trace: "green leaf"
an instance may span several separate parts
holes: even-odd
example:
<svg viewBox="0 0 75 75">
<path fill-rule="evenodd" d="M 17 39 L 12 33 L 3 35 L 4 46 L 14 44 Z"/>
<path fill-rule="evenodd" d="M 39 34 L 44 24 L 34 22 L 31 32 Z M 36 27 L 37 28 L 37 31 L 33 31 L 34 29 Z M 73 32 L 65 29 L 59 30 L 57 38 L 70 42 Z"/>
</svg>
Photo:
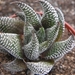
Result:
<svg viewBox="0 0 75 75">
<path fill-rule="evenodd" d="M 45 58 L 48 59 L 53 59 L 58 60 L 59 59 L 67 53 L 72 50 L 72 49 L 75 45 L 74 37 L 72 36 L 70 36 L 67 40 L 54 43 L 47 54 Z"/>
<path fill-rule="evenodd" d="M 59 8 L 56 8 L 57 13 L 58 15 L 60 27 L 58 35 L 56 41 L 58 41 L 60 37 L 61 37 L 63 32 L 64 32 L 65 28 L 65 21 L 64 16 L 62 12 Z"/>
<path fill-rule="evenodd" d="M 39 52 L 40 54 L 47 50 L 48 46 L 48 41 L 45 41 L 41 43 L 39 47 Z"/>
<path fill-rule="evenodd" d="M 27 62 L 27 67 L 30 69 L 33 74 L 45 75 L 45 74 L 49 73 L 49 72 L 52 68 L 54 64 L 54 62 L 50 61 L 40 61 L 38 62 Z"/>
<path fill-rule="evenodd" d="M 3 66 L 5 70 L 9 71 L 14 74 L 15 73 L 26 69 L 27 68 L 25 63 L 21 60 L 17 59 L 13 60 L 12 62 L 6 63 L 1 66 Z"/>
<path fill-rule="evenodd" d="M 20 2 L 16 2 L 16 4 L 17 4 L 19 8 L 22 8 L 20 9 L 24 11 L 22 12 L 24 12 L 26 17 L 26 21 L 33 25 L 35 29 L 38 29 L 41 25 L 41 23 L 38 16 L 34 10 L 28 5 L 24 3 Z"/>
<path fill-rule="evenodd" d="M 39 29 L 36 34 L 37 34 L 37 36 L 40 44 L 41 43 L 45 40 L 45 29 L 43 27 L 39 28 Z"/>
<path fill-rule="evenodd" d="M 40 2 L 44 10 L 44 14 L 42 18 L 42 21 L 41 21 L 44 28 L 48 28 L 54 25 L 57 25 L 58 20 L 59 22 L 58 15 L 55 9 L 49 2 L 44 0 L 40 0 Z"/>
<path fill-rule="evenodd" d="M 59 25 L 55 25 L 50 28 L 47 28 L 46 31 L 48 44 L 50 46 L 53 44 L 56 39 L 57 38 L 60 26 Z"/>
<path fill-rule="evenodd" d="M 17 17 L 18 16 L 24 21 L 26 21 L 26 18 L 24 12 L 17 12 L 15 13 Z"/>
<path fill-rule="evenodd" d="M 26 23 L 26 25 L 24 25 L 24 44 L 28 44 L 30 42 L 32 34 L 32 31 L 35 31 L 34 27 L 29 23 Z"/>
<path fill-rule="evenodd" d="M 34 60 L 38 58 L 39 56 L 39 42 L 35 33 L 33 31 L 31 41 L 26 45 L 24 47 L 24 52 L 27 58 L 31 60 Z"/>
<path fill-rule="evenodd" d="M 46 31 L 46 41 L 45 41 L 41 43 L 40 42 L 39 52 L 42 53 L 52 46 L 52 45 L 55 41 L 58 35 L 59 29 L 59 25 L 55 25 L 50 28 L 47 28 Z"/>
<path fill-rule="evenodd" d="M 4 49 L 9 53 L 15 57 L 19 59 L 22 59 L 22 53 L 23 55 L 22 51 L 21 46 L 21 41 L 20 36 L 16 34 L 4 33 L 0 33 L 0 48 L 3 48 Z"/>
<path fill-rule="evenodd" d="M 6 17 L 0 17 L 0 32 L 11 33 L 21 33 L 22 35 L 23 31 L 24 22 L 20 20 L 14 18 Z"/>
</svg>

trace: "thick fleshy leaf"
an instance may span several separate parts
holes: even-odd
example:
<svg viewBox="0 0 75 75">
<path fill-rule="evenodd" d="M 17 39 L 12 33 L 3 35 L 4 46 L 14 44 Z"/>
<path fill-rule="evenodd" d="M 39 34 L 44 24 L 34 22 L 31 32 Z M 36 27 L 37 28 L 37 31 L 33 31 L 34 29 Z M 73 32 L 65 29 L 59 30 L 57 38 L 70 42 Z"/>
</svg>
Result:
<svg viewBox="0 0 75 75">
<path fill-rule="evenodd" d="M 57 25 L 58 20 L 59 22 L 58 15 L 55 9 L 48 1 L 44 0 L 40 0 L 40 2 L 44 10 L 44 14 L 42 18 L 42 21 L 41 21 L 44 28 L 48 28 L 54 25 Z"/>
<path fill-rule="evenodd" d="M 15 13 L 17 17 L 18 15 L 25 23 L 26 19 L 24 12 L 17 12 Z"/>
<path fill-rule="evenodd" d="M 2 65 L 4 68 L 5 69 L 8 71 L 9 71 L 14 74 L 15 73 L 26 69 L 27 68 L 25 63 L 21 60 L 17 59 L 13 60 L 13 61 Z"/>
<path fill-rule="evenodd" d="M 54 64 L 54 62 L 50 61 L 40 61 L 38 62 L 27 62 L 27 66 L 31 71 L 33 74 L 45 75 L 46 74 L 50 72 Z"/>
<path fill-rule="evenodd" d="M 18 6 L 19 7 L 22 9 L 25 14 L 26 18 L 26 21 L 33 25 L 35 29 L 38 29 L 41 25 L 41 23 L 38 16 L 34 10 L 28 5 L 24 3 L 20 2 L 16 2 L 16 3 Z"/>
<path fill-rule="evenodd" d="M 37 36 L 40 44 L 41 43 L 45 40 L 45 29 L 43 27 L 39 28 L 39 29 L 36 34 L 37 34 Z"/>
<path fill-rule="evenodd" d="M 2 48 L 6 50 L 8 52 L 15 57 L 19 59 L 22 59 L 22 54 L 21 43 L 20 39 L 21 40 L 19 35 L 15 34 L 5 33 L 0 33 L 0 48 Z"/>
<path fill-rule="evenodd" d="M 24 44 L 28 44 L 30 42 L 32 34 L 32 31 L 35 31 L 34 27 L 29 23 L 28 22 L 25 26 L 24 24 Z"/>
<path fill-rule="evenodd" d="M 57 14 L 58 14 L 60 27 L 57 39 L 55 40 L 58 41 L 60 37 L 61 37 L 63 32 L 64 32 L 65 28 L 65 21 L 64 16 L 62 12 L 59 8 L 56 8 Z"/>
<path fill-rule="evenodd" d="M 6 17 L 0 17 L 0 32 L 4 32 L 7 33 L 5 32 L 10 33 L 21 33 L 22 35 L 23 31 L 24 22 L 20 20 L 14 18 Z"/>
<path fill-rule="evenodd" d="M 47 39 L 48 43 L 49 41 L 49 46 L 51 46 L 54 42 L 56 39 L 57 38 L 60 26 L 61 25 L 54 25 L 53 27 L 49 28 L 46 29 Z"/>
<path fill-rule="evenodd" d="M 41 43 L 39 47 L 39 52 L 40 54 L 47 50 L 48 46 L 48 41 L 45 41 Z"/>
<path fill-rule="evenodd" d="M 59 8 L 55 8 L 57 12 L 60 24 L 61 23 L 63 27 L 64 28 L 65 28 L 65 22 L 64 15 L 60 9 Z M 62 30 L 64 31 L 64 29 Z"/>
<path fill-rule="evenodd" d="M 47 56 L 44 58 L 49 59 L 56 59 L 54 60 L 61 58 L 63 55 L 64 57 L 64 53 L 65 54 L 72 50 L 72 49 L 75 45 L 74 37 L 72 36 L 70 36 L 67 40 L 54 43 L 54 45 L 52 45 L 52 46 L 48 53 L 47 52 Z"/>
<path fill-rule="evenodd" d="M 24 52 L 27 58 L 31 60 L 34 60 L 38 58 L 39 56 L 39 42 L 35 33 L 33 31 L 31 41 L 26 45 L 24 47 Z"/>
<path fill-rule="evenodd" d="M 55 41 L 58 35 L 59 29 L 59 25 L 54 25 L 53 27 L 49 28 L 46 29 L 46 40 L 48 40 L 41 43 L 39 48 L 39 52 L 42 53 L 48 49 L 48 48 L 52 46 L 52 45 Z"/>
</svg>

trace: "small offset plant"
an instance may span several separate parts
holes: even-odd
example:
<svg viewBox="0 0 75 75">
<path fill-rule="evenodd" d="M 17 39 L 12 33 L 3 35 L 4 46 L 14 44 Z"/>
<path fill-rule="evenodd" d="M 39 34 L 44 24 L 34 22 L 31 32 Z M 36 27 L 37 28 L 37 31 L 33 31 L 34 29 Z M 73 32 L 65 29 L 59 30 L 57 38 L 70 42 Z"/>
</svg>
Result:
<svg viewBox="0 0 75 75">
<path fill-rule="evenodd" d="M 12 55 L 10 56 L 14 56 L 14 60 L 11 62 L 3 64 L 3 67 L 7 70 L 13 72 L 11 73 L 15 73 L 23 70 L 28 69 L 30 70 L 31 75 L 39 74 L 40 75 L 48 74 L 51 70 L 54 65 L 55 62 L 59 61 L 60 57 L 61 58 L 67 53 L 72 50 L 72 49 L 75 45 L 74 36 L 72 35 L 67 39 L 63 41 L 59 41 L 60 37 L 61 38 L 63 31 L 64 33 L 65 27 L 65 22 L 63 14 L 59 8 L 54 8 L 49 2 L 44 0 L 41 0 L 39 1 L 43 9 L 43 15 L 38 14 L 28 5 L 24 3 L 20 2 L 14 2 L 22 11 L 23 12 L 18 12 L 15 14 L 19 17 L 14 18 L 8 17 L 0 17 L 0 48 L 1 48 L 0 51 L 1 53 L 10 54 Z"/>
</svg>

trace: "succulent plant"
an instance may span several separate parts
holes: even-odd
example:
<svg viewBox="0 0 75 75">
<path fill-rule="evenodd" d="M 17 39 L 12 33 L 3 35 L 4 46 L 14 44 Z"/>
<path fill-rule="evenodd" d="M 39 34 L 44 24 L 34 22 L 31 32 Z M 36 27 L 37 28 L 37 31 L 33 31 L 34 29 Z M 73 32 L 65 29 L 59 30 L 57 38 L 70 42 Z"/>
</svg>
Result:
<svg viewBox="0 0 75 75">
<path fill-rule="evenodd" d="M 38 15 L 30 6 L 24 3 L 20 2 L 14 2 L 22 11 L 23 12 L 18 12 L 15 14 L 19 17 L 15 18 L 5 17 L 0 17 L 0 48 L 0 52 L 7 54 L 12 54 L 10 55 L 14 56 L 14 60 L 12 62 L 3 64 L 3 67 L 7 70 L 12 72 L 13 73 L 24 70 L 28 68 L 30 71 L 32 75 L 36 74 L 43 75 L 49 73 L 54 65 L 54 63 L 64 56 L 67 53 L 72 50 L 72 49 L 75 45 L 74 36 L 72 35 L 67 39 L 63 41 L 59 41 L 60 37 L 61 38 L 63 31 L 64 33 L 65 27 L 65 22 L 63 14 L 59 8 L 54 8 L 49 2 L 44 0 L 41 0 L 39 1 L 44 11 L 43 10 L 44 14 L 42 16 Z"/>
</svg>

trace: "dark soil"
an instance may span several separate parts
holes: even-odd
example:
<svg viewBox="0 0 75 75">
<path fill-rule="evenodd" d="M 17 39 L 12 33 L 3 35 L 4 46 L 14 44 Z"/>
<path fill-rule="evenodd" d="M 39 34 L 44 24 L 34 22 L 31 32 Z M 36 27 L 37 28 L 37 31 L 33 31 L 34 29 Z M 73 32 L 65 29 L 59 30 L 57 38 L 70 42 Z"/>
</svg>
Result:
<svg viewBox="0 0 75 75">
<path fill-rule="evenodd" d="M 52 70 L 49 75 L 75 75 L 75 47 L 73 50 L 64 56 L 61 60 L 56 63 L 55 64 Z M 52 5 L 56 6 L 60 8 L 64 14 L 65 18 L 65 20 L 69 23 L 75 28 L 74 24 L 75 26 L 75 0 L 51 0 L 53 1 L 47 0 L 49 1 L 53 4 Z M 19 10 L 15 4 L 12 4 L 11 6 L 10 2 L 16 1 L 14 0 L 0 0 L 0 16 L 9 16 L 15 13 L 15 10 L 19 11 Z M 38 2 L 38 0 L 15 0 L 18 1 L 22 1 L 28 4 L 32 7 L 35 9 L 33 10 L 40 11 L 41 11 L 41 7 Z M 5 63 L 11 61 L 11 58 L 7 58 L 10 56 L 5 55 L 0 53 L 0 65 Z M 4 67 L 0 67 L 0 75 L 13 75 L 9 72 L 7 72 L 7 71 L 2 68 Z M 14 75 L 25 75 L 25 71 L 21 71 L 23 72 L 20 72 Z M 68 33 L 67 30 L 63 36 L 63 40 L 64 38 L 65 37 L 69 36 L 69 34 Z"/>
</svg>

